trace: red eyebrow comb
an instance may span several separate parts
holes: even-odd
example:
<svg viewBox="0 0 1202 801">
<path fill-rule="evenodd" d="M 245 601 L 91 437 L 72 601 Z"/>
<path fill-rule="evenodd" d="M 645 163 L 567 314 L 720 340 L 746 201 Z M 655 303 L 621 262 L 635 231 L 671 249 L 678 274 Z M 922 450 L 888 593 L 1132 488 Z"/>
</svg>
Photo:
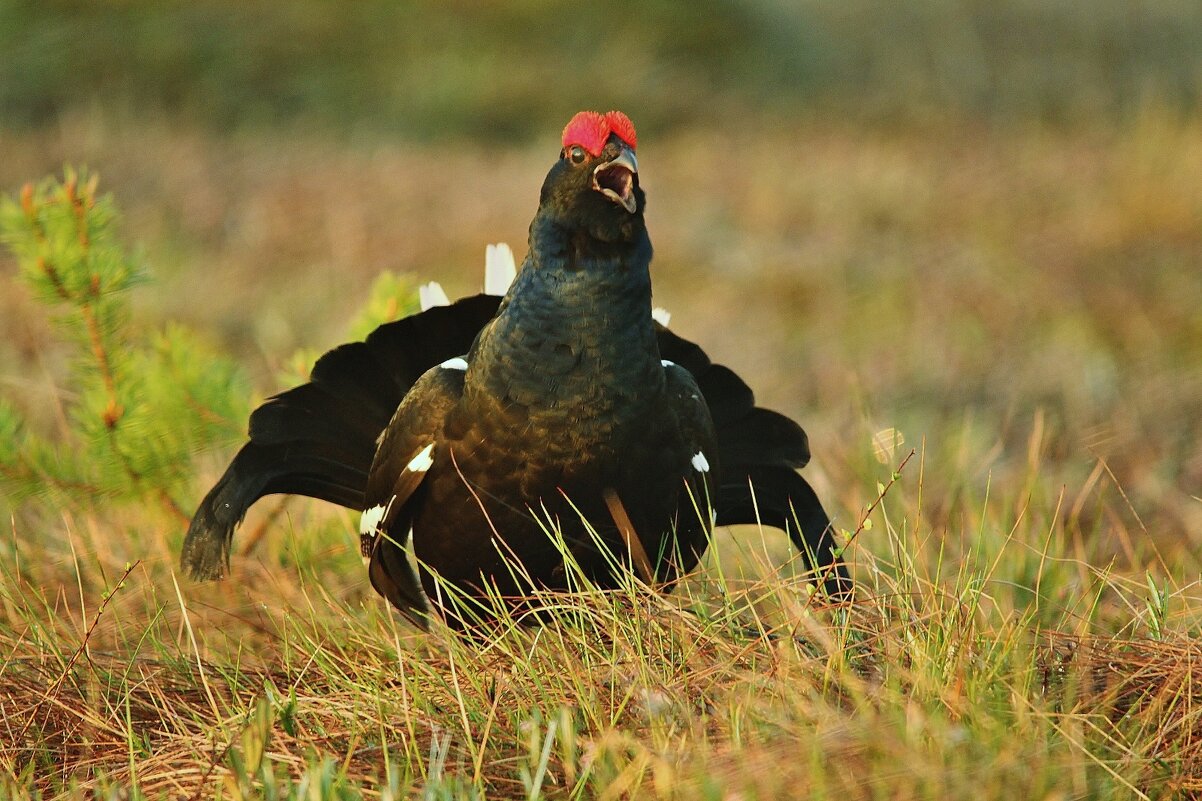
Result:
<svg viewBox="0 0 1202 801">
<path fill-rule="evenodd" d="M 600 154 L 610 134 L 615 134 L 633 150 L 637 145 L 637 137 L 633 124 L 625 114 L 619 111 L 610 111 L 603 115 L 592 111 L 581 111 L 572 118 L 564 129 L 562 139 L 562 147 L 579 146 L 595 157 Z"/>
</svg>

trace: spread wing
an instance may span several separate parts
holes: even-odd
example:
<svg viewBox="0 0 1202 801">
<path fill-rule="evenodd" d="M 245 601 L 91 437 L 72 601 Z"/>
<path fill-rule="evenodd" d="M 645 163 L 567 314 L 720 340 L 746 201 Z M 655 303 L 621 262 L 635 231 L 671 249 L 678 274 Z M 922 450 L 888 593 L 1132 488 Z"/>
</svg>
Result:
<svg viewBox="0 0 1202 801">
<path fill-rule="evenodd" d="M 372 509 L 379 499 L 368 502 L 367 492 L 378 440 L 406 395 L 426 370 L 468 351 L 481 328 L 495 315 L 501 298 L 479 294 L 379 327 L 363 342 L 347 344 L 326 353 L 315 366 L 309 382 L 268 399 L 251 417 L 250 438 L 197 509 L 184 543 L 181 564 L 195 578 L 216 578 L 225 574 L 234 529 L 254 502 L 273 492 L 306 495 L 356 509 Z M 836 582 L 846 582 L 846 571 L 832 555 L 829 520 L 811 486 L 795 471 L 810 460 L 809 444 L 802 427 L 784 415 L 756 406 L 753 392 L 733 371 L 713 363 L 699 346 L 659 325 L 657 332 L 661 356 L 685 368 L 693 377 L 712 418 L 723 483 L 710 491 L 718 525 L 757 522 L 786 530 L 794 544 L 820 566 L 836 563 L 831 575 Z M 403 575 L 389 551 L 375 576 Z"/>
</svg>

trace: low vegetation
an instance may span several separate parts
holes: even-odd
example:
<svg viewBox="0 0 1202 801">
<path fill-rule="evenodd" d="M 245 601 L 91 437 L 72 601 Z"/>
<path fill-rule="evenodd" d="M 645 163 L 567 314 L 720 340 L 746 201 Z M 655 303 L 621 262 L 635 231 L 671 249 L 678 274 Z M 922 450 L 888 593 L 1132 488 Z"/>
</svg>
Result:
<svg viewBox="0 0 1202 801">
<path fill-rule="evenodd" d="M 1202 786 L 1194 681 L 1199 678 L 1187 594 L 1091 568 L 1056 535 L 1016 521 L 1010 537 L 983 537 L 972 553 L 953 561 L 907 508 L 888 493 L 862 529 L 888 557 L 859 558 L 860 598 L 850 607 L 828 608 L 795 578 L 762 568 L 778 559 L 753 529 L 722 533 L 722 547 L 700 575 L 669 597 L 639 587 L 548 598 L 557 620 L 531 629 L 509 620 L 473 639 L 442 631 L 420 634 L 400 623 L 357 579 L 350 519 L 330 523 L 325 553 L 302 553 L 313 529 L 287 531 L 296 549 L 264 547 L 240 561 L 230 584 L 200 588 L 178 586 L 158 542 L 124 543 L 149 555 L 121 569 L 111 564 L 106 534 L 69 528 L 78 584 L 52 590 L 40 565 L 52 555 L 24 542 L 5 578 L 4 673 L 6 795 L 121 795 L 128 786 L 149 797 L 420 797 L 911 798 L 1188 797 Z M 1034 599 L 1016 608 L 1009 565 L 1033 562 Z"/>
</svg>

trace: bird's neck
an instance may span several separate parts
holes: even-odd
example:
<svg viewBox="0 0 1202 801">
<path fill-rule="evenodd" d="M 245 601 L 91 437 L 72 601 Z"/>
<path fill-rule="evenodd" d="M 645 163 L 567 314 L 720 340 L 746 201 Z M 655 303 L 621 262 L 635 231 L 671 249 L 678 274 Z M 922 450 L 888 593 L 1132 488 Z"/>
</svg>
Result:
<svg viewBox="0 0 1202 801">
<path fill-rule="evenodd" d="M 502 304 L 501 311 L 476 343 L 467 383 L 496 397 L 542 398 L 549 407 L 594 403 L 625 397 L 631 387 L 646 388 L 664 380 L 651 310 L 650 264 L 652 249 L 644 227 L 631 241 L 605 243 L 537 217 L 531 227 L 529 255 Z"/>
</svg>

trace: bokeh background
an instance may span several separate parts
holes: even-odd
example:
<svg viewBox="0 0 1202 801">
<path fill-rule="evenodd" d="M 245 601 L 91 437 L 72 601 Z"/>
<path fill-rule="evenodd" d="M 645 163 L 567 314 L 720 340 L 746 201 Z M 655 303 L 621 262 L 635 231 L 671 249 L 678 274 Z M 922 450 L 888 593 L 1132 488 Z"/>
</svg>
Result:
<svg viewBox="0 0 1202 801">
<path fill-rule="evenodd" d="M 323 349 L 339 342 L 381 270 L 442 282 L 452 296 L 478 291 L 486 242 L 510 241 L 521 258 L 541 179 L 557 154 L 560 127 L 580 108 L 622 108 L 639 126 L 642 184 L 649 194 L 657 302 L 673 311 L 673 327 L 746 375 L 764 402 L 804 421 L 816 454 L 809 475 L 846 528 L 910 446 L 920 449 L 923 522 L 933 535 L 967 542 L 997 507 L 1011 521 L 1030 505 L 1062 524 L 1057 533 L 1094 540 L 1090 551 L 1139 568 L 1150 539 L 1175 570 L 1195 573 L 1202 523 L 1202 5 L 1194 0 L 1005 0 L 641 2 L 359 2 L 0 2 L 0 187 L 6 194 L 67 164 L 90 166 L 125 211 L 122 235 L 138 248 L 155 281 L 137 291 L 141 322 L 185 321 L 245 363 L 261 395 L 279 388 L 278 373 L 298 348 Z M 71 389 L 60 384 L 67 352 L 17 279 L 11 257 L 0 253 L 0 371 L 4 391 L 35 415 Z M 919 491 L 917 460 L 905 491 Z M 214 474 L 224 453 L 197 468 Z M 859 547 L 884 548 L 866 532 Z"/>
</svg>

